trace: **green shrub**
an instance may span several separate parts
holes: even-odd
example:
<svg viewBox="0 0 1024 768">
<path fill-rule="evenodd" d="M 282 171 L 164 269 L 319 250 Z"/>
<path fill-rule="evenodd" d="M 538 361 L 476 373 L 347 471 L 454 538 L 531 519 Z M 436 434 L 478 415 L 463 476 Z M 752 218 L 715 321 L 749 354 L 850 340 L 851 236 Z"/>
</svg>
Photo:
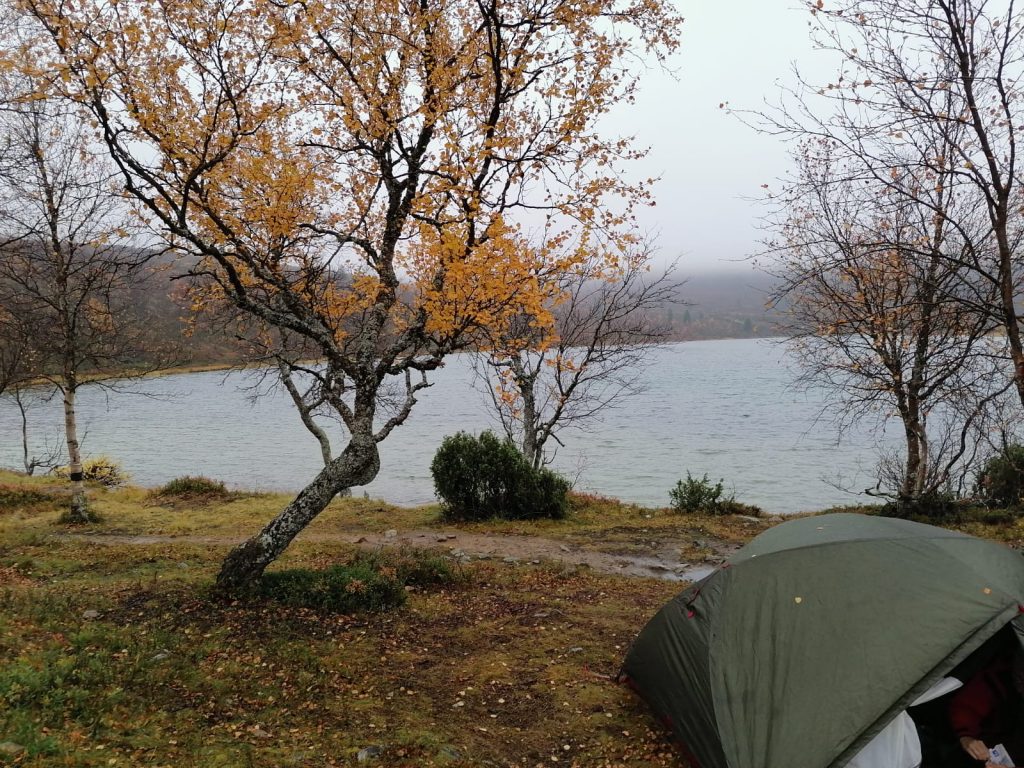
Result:
<svg viewBox="0 0 1024 768">
<path fill-rule="evenodd" d="M 84 481 L 97 483 L 106 487 L 115 487 L 123 485 L 131 478 L 118 462 L 106 456 L 99 456 L 84 460 L 82 464 Z M 61 478 L 66 480 L 70 478 L 70 470 L 68 466 L 54 468 L 54 474 Z"/>
<path fill-rule="evenodd" d="M 940 523 L 958 522 L 963 520 L 969 509 L 969 502 L 959 499 L 952 493 L 937 491 L 910 499 L 897 499 L 884 504 L 879 511 L 880 516 L 913 520 L 921 522 Z"/>
<path fill-rule="evenodd" d="M 453 569 L 453 560 L 445 553 L 438 550 L 411 548 L 391 549 L 359 552 L 353 560 L 353 564 L 362 564 L 399 581 L 402 585 L 421 588 L 452 585 L 461 581 L 464 577 L 462 573 Z"/>
<path fill-rule="evenodd" d="M 460 520 L 562 518 L 567 513 L 569 482 L 549 469 L 535 469 L 512 443 L 486 431 L 477 438 L 462 432 L 444 439 L 431 464 L 436 495 L 442 500 L 442 516 L 447 520 Z"/>
<path fill-rule="evenodd" d="M 737 507 L 737 503 L 732 496 L 723 496 L 724 489 L 722 480 L 716 483 L 710 482 L 706 473 L 699 479 L 695 478 L 688 472 L 685 480 L 679 480 L 674 488 L 670 489 L 669 494 L 672 508 L 678 512 L 718 515 L 732 514 Z"/>
<path fill-rule="evenodd" d="M 979 473 L 975 491 L 979 498 L 991 505 L 1006 507 L 1019 507 L 1024 499 L 1024 445 L 1010 444 L 1004 451 L 989 458 Z"/>
<path fill-rule="evenodd" d="M 322 570 L 294 569 L 265 573 L 256 589 L 259 594 L 287 605 L 340 613 L 381 612 L 404 605 L 408 587 L 423 588 L 453 585 L 465 577 L 453 569 L 452 559 L 435 550 L 409 548 L 357 552 L 351 562 Z"/>
<path fill-rule="evenodd" d="M 275 600 L 286 605 L 340 613 L 353 613 L 365 611 L 378 612 L 401 606 L 407 597 L 404 585 L 396 578 L 377 570 L 364 562 L 357 562 L 347 565 L 337 565 L 324 570 L 292 569 L 266 573 L 260 581 L 257 590 L 261 595 Z"/>
<path fill-rule="evenodd" d="M 172 480 L 151 492 L 151 497 L 210 497 L 223 498 L 231 495 L 223 482 L 203 476 L 183 476 Z"/>
</svg>

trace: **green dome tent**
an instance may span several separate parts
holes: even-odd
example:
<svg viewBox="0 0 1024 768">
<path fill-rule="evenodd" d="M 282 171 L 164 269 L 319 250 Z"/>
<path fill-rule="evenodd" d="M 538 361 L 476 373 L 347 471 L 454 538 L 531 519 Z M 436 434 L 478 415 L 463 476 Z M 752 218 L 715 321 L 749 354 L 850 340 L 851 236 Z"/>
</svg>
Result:
<svg viewBox="0 0 1024 768">
<path fill-rule="evenodd" d="M 763 532 L 708 577 L 684 590 L 647 624 L 627 654 L 621 675 L 668 724 L 699 768 L 841 768 L 908 705 L 1005 626 L 1012 623 L 1018 642 L 1024 643 L 1024 556 L 998 543 L 910 521 L 851 514 L 833 514 L 790 521 Z"/>
</svg>

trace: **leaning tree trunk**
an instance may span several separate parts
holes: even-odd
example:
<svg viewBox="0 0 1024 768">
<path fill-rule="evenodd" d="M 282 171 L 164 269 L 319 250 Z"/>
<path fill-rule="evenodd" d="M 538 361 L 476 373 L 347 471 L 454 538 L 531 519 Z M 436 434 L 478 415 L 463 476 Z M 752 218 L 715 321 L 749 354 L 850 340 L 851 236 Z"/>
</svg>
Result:
<svg viewBox="0 0 1024 768">
<path fill-rule="evenodd" d="M 71 497 L 70 506 L 65 519 L 71 523 L 82 524 L 94 522 L 94 518 L 89 508 L 84 481 L 78 437 L 75 406 L 76 398 L 76 385 L 73 381 L 65 385 L 63 400 L 65 423 L 66 441 L 69 459 L 69 477 L 71 485 Z"/>
<path fill-rule="evenodd" d="M 371 434 L 353 436 L 341 455 L 334 459 L 297 495 L 295 499 L 256 535 L 232 550 L 224 560 L 215 585 L 223 592 L 243 591 L 261 577 L 266 567 L 278 557 L 298 534 L 323 511 L 334 498 L 346 489 L 371 482 L 378 473 L 380 466 L 377 445 Z"/>
</svg>

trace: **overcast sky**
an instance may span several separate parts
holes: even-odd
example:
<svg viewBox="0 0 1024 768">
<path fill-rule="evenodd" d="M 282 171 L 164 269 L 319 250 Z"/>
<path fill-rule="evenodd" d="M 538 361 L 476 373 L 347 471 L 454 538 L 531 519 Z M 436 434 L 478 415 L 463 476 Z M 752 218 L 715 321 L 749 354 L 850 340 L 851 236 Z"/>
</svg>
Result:
<svg viewBox="0 0 1024 768">
<path fill-rule="evenodd" d="M 642 213 L 641 226 L 659 234 L 658 244 L 664 257 L 682 256 L 680 264 L 682 274 L 721 269 L 750 268 L 743 260 L 757 250 L 759 205 L 745 199 L 759 196 L 761 184 L 773 182 L 789 168 L 785 146 L 776 138 L 759 135 L 718 107 L 723 101 L 738 109 L 759 107 L 765 98 L 775 100 L 780 83 L 793 83 L 792 64 L 795 60 L 803 72 L 817 72 L 827 80 L 832 68 L 825 54 L 813 52 L 808 33 L 810 14 L 793 0 L 675 0 L 685 17 L 681 49 L 673 61 L 678 79 L 653 69 L 644 75 L 637 103 L 612 116 L 616 132 L 635 135 L 639 144 L 650 146 L 650 154 L 636 176 L 661 175 L 655 189 L 656 207 Z"/>
</svg>

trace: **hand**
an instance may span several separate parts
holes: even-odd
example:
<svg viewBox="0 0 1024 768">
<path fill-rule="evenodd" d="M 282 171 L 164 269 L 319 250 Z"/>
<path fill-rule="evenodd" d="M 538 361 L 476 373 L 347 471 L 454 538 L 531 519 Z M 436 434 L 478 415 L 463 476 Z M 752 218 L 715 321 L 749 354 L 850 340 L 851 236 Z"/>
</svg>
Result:
<svg viewBox="0 0 1024 768">
<path fill-rule="evenodd" d="M 976 760 L 987 762 L 990 756 L 989 748 L 981 740 L 971 737 L 960 737 L 960 742 L 961 746 L 968 755 Z"/>
</svg>

